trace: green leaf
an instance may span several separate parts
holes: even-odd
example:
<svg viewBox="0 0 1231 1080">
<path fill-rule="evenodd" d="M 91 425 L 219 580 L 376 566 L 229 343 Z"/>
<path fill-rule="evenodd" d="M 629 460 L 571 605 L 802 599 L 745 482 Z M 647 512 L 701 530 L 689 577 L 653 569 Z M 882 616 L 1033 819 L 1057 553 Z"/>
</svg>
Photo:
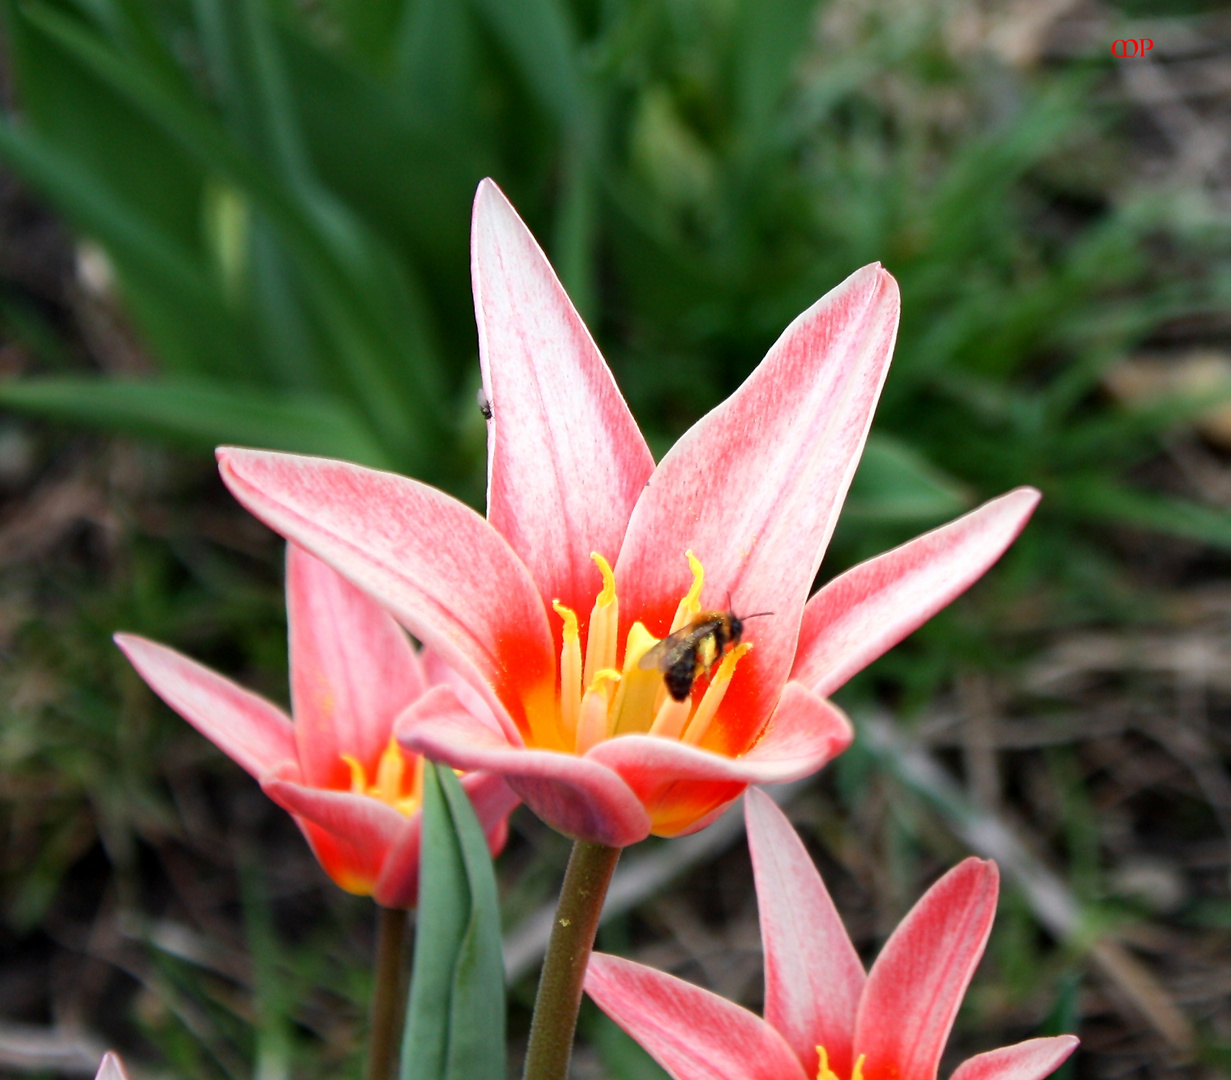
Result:
<svg viewBox="0 0 1231 1080">
<path fill-rule="evenodd" d="M 947 519 L 969 508 L 973 501 L 968 491 L 957 481 L 935 467 L 910 446 L 884 434 L 871 434 L 868 440 L 845 505 L 844 515 L 866 521 L 889 522 L 931 522 Z"/>
<path fill-rule="evenodd" d="M 420 896 L 412 986 L 400 1072 L 400 1080 L 505 1080 L 505 995 L 500 923 L 495 877 L 486 839 L 456 775 L 448 767 L 430 764 L 425 767 Z"/>
<path fill-rule="evenodd" d="M 735 128 L 744 152 L 751 158 L 761 146 L 772 139 L 781 123 L 775 115 L 788 84 L 795 71 L 795 61 L 810 40 L 809 25 L 816 16 L 815 0 L 746 0 L 740 5 L 735 36 L 737 46 L 734 57 Z"/>
<path fill-rule="evenodd" d="M 251 388 L 182 377 L 150 382 L 132 382 L 76 377 L 49 377 L 0 384 L 0 405 L 25 412 L 140 435 L 160 437 L 203 449 L 226 443 L 337 457 L 375 467 L 389 468 L 389 462 L 365 427 L 340 401 L 301 393 L 280 395 Z"/>
<path fill-rule="evenodd" d="M 34 187 L 53 200 L 74 223 L 104 246 L 120 270 L 125 293 L 144 316 L 174 309 L 179 317 L 179 334 L 167 325 L 167 334 L 153 330 L 164 363 L 182 368 L 193 368 L 195 357 L 212 350 L 218 366 L 228 365 L 240 352 L 232 331 L 233 323 L 222 295 L 188 251 L 159 226 L 154 217 L 118 198 L 91 172 L 81 169 L 73 158 L 27 129 L 0 122 L 0 157 Z"/>
<path fill-rule="evenodd" d="M 1104 522 L 1130 525 L 1231 551 L 1231 513 L 1187 500 L 1127 487 L 1099 475 L 1073 480 L 1056 489 L 1049 486 L 1048 494 L 1075 516 Z"/>
<path fill-rule="evenodd" d="M 248 194 L 279 228 L 298 256 L 307 292 L 350 385 L 350 396 L 386 446 L 395 447 L 400 459 L 419 469 L 431 468 L 429 447 L 441 429 L 437 364 L 425 301 L 409 266 L 403 266 L 385 246 L 362 227 L 355 215 L 307 176 L 290 186 L 241 150 L 203 104 L 152 73 L 135 67 L 77 25 L 43 5 L 32 9 L 30 18 L 85 67 L 183 142 L 186 148 Z M 274 85 L 282 77 L 271 68 L 267 73 L 275 98 L 285 88 Z"/>
<path fill-rule="evenodd" d="M 578 62 L 578 45 L 575 31 L 565 6 L 557 0 L 525 0 L 515 5 L 502 0 L 475 0 L 478 10 L 510 56 L 527 88 L 544 111 L 565 130 L 585 140 L 593 133 L 586 131 L 592 108 L 590 88 L 583 78 Z"/>
</svg>

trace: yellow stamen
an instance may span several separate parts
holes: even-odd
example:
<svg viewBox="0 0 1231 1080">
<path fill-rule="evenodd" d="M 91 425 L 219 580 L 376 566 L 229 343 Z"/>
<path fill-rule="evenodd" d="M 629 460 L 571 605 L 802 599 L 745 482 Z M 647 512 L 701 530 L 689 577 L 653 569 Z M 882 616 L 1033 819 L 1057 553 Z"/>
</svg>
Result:
<svg viewBox="0 0 1231 1080">
<path fill-rule="evenodd" d="M 382 754 L 377 767 L 375 782 L 373 786 L 374 794 L 383 801 L 392 804 L 402 797 L 402 780 L 405 769 L 405 758 L 396 742 L 392 738 Z"/>
<path fill-rule="evenodd" d="M 560 720 L 564 744 L 568 746 L 575 741 L 582 696 L 582 662 L 577 618 L 574 611 L 554 600 L 553 608 L 563 621 L 561 657 L 560 664 Z"/>
<path fill-rule="evenodd" d="M 639 621 L 630 628 L 626 642 L 622 676 L 612 709 L 609 735 L 645 732 L 652 726 L 654 702 L 662 682 L 662 674 L 655 669 L 644 670 L 639 667 L 639 661 L 658 641 Z"/>
<path fill-rule="evenodd" d="M 817 1080 L 842 1080 L 829 1066 L 828 1055 L 824 1046 L 819 1045 L 816 1047 L 819 1057 Z M 857 1060 L 852 1071 L 851 1080 L 863 1080 L 862 1070 L 866 1055 L 860 1055 Z"/>
<path fill-rule="evenodd" d="M 678 740 L 688 722 L 692 707 L 691 698 L 676 702 L 664 692 L 656 696 L 656 705 L 654 722 L 650 730 L 651 735 Z"/>
<path fill-rule="evenodd" d="M 365 794 L 367 788 L 365 771 L 361 763 L 353 756 L 349 754 L 341 754 L 341 759 L 346 763 L 350 770 L 351 784 L 351 794 Z"/>
<path fill-rule="evenodd" d="M 836 1074 L 829 1068 L 828 1055 L 824 1046 L 819 1045 L 816 1047 L 819 1057 L 819 1062 L 817 1080 L 839 1080 Z"/>
<path fill-rule="evenodd" d="M 592 551 L 590 557 L 596 564 L 602 577 L 603 583 L 602 590 L 596 599 L 596 606 L 608 606 L 617 602 L 616 587 L 614 573 L 608 561 L 600 554 Z"/>
<path fill-rule="evenodd" d="M 591 748 L 604 740 L 608 734 L 608 719 L 611 700 L 615 688 L 621 680 L 621 674 L 613 669 L 599 669 L 582 698 L 576 735 L 575 752 L 582 756 Z"/>
<path fill-rule="evenodd" d="M 687 550 L 686 554 L 693 577 L 693 582 L 688 592 L 680 602 L 669 632 L 673 633 L 692 621 L 701 612 L 700 596 L 704 582 L 704 569 L 700 561 L 691 550 Z"/>
<path fill-rule="evenodd" d="M 406 781 L 406 755 L 392 735 L 378 761 L 374 782 L 369 785 L 365 768 L 352 754 L 339 755 L 350 769 L 351 793 L 367 795 L 379 799 L 406 816 L 413 814 L 420 806 L 422 790 L 422 758 L 415 758 L 408 791 Z"/>
<path fill-rule="evenodd" d="M 729 685 L 739 659 L 752 648 L 752 643 L 745 642 L 730 651 L 723 659 L 683 736 L 683 741 L 697 746 L 705 736 Z"/>
<path fill-rule="evenodd" d="M 598 671 L 602 669 L 615 668 L 617 659 L 619 607 L 614 573 L 606 559 L 597 552 L 592 552 L 591 557 L 596 564 L 602 576 L 603 586 L 595 601 L 589 623 L 583 680 L 585 686 L 591 685 Z"/>
<path fill-rule="evenodd" d="M 643 670 L 640 662 L 659 641 L 640 621 L 632 624 L 621 644 L 619 630 L 619 605 L 615 575 L 609 562 L 598 552 L 590 553 L 603 581 L 591 611 L 584 644 L 580 640 L 580 622 L 573 610 L 554 600 L 552 607 L 562 620 L 559 682 L 554 701 L 544 709 L 526 709 L 532 745 L 584 754 L 599 742 L 621 735 L 645 733 L 700 745 L 718 711 L 739 659 L 751 646 L 745 643 L 720 656 L 720 638 L 713 633 L 675 642 L 679 655 L 671 658 L 673 666 L 691 651 L 697 668 L 713 675 L 704 681 L 705 694 L 689 692 L 684 701 L 674 701 L 667 688 L 662 668 L 649 663 Z M 691 586 L 678 603 L 671 628 L 672 634 L 693 623 L 702 612 L 701 597 L 705 581 L 704 566 L 690 549 L 686 554 L 692 578 Z"/>
</svg>

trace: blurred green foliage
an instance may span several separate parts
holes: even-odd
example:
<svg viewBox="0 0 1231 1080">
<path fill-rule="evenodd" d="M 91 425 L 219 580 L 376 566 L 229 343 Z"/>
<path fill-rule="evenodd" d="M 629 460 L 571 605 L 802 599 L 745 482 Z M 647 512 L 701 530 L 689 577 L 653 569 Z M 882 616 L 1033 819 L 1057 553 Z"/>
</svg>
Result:
<svg viewBox="0 0 1231 1080">
<path fill-rule="evenodd" d="M 1125 477 L 1175 419 L 1174 408 L 1126 418 L 1099 403 L 1099 373 L 1172 317 L 1211 306 L 1226 284 L 1205 269 L 1227 238 L 1182 223 L 1174 210 L 1116 190 L 1116 148 L 1089 93 L 1108 57 L 1026 77 L 953 49 L 939 7 L 830 6 L 835 31 L 817 35 L 818 5 L 810 1 L 630 0 L 349 0 L 306 5 L 270 0 L 5 0 L 20 112 L 0 128 L 0 155 L 104 251 L 132 316 L 159 365 L 156 380 L 89 377 L 67 372 L 0 385 L 0 401 L 17 409 L 205 446 L 227 441 L 327 454 L 407 471 L 477 500 L 482 473 L 474 416 L 475 365 L 467 273 L 468 204 L 478 178 L 494 175 L 532 225 L 610 357 L 656 449 L 733 389 L 792 317 L 863 262 L 882 260 L 903 285 L 903 331 L 872 451 L 852 496 L 853 518 L 890 525 L 867 534 L 869 547 L 1021 482 L 1045 488 L 1045 516 L 1063 522 L 1118 521 L 1231 548 L 1231 523 L 1223 513 L 1138 490 Z"/>
</svg>

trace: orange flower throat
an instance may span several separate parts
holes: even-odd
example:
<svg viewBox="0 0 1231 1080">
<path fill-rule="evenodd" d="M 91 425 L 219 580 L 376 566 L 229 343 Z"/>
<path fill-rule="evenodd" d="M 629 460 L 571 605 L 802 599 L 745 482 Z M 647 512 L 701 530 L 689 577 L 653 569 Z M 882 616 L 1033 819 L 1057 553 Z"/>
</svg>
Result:
<svg viewBox="0 0 1231 1080">
<path fill-rule="evenodd" d="M 576 613 L 556 600 L 552 607 L 563 621 L 557 708 L 554 717 L 530 712 L 531 735 L 535 745 L 583 754 L 605 739 L 632 733 L 645 733 L 697 745 L 702 742 L 723 699 L 740 658 L 752 647 L 750 643 L 739 644 L 724 655 L 707 684 L 701 682 L 682 702 L 671 698 L 661 672 L 655 667 L 641 668 L 640 661 L 659 642 L 639 620 L 629 628 L 621 659 L 619 655 L 619 605 L 613 569 L 602 555 L 590 554 L 602 576 L 602 584 L 591 613 L 584 653 Z M 693 622 L 701 612 L 700 597 L 704 580 L 703 566 L 690 550 L 686 553 L 693 576 L 692 586 L 679 603 L 669 632 L 674 633 Z"/>
<path fill-rule="evenodd" d="M 418 810 L 422 799 L 423 758 L 406 753 L 391 734 L 389 742 L 378 761 L 374 778 L 369 782 L 363 764 L 350 754 L 339 755 L 350 769 L 351 793 L 371 796 L 391 806 L 403 815 L 409 817 Z M 408 770 L 408 756 L 411 760 Z"/>
</svg>

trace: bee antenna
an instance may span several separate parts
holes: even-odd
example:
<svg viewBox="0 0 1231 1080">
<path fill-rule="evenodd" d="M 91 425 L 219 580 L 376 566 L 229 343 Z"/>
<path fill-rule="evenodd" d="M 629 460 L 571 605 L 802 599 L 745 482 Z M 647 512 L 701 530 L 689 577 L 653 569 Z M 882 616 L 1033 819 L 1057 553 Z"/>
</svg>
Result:
<svg viewBox="0 0 1231 1080">
<path fill-rule="evenodd" d="M 762 612 L 740 616 L 741 620 L 745 620 L 758 617 L 770 616 L 776 613 L 770 611 Z"/>
</svg>

